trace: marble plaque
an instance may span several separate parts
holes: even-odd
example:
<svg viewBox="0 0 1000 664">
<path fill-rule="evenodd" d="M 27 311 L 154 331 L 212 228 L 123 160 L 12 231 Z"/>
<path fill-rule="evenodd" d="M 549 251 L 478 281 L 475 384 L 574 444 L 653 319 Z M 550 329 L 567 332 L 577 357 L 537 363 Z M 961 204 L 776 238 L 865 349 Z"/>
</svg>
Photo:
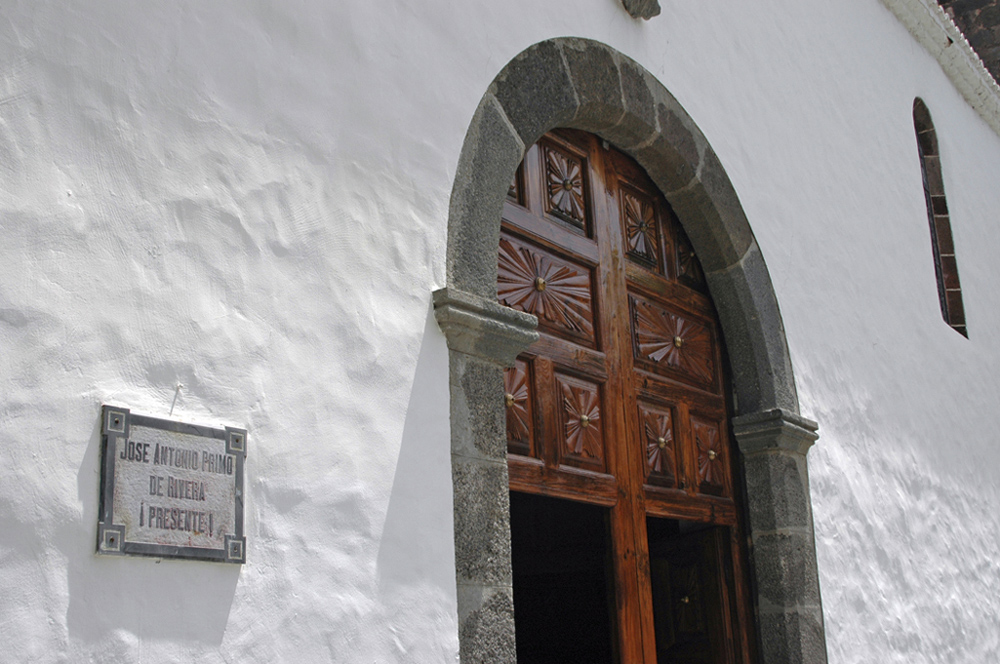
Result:
<svg viewBox="0 0 1000 664">
<path fill-rule="evenodd" d="M 244 468 L 247 446 L 247 430 L 229 427 L 215 428 L 139 415 L 121 407 L 103 406 L 102 411 L 102 476 L 97 549 L 99 554 L 184 558 L 235 563 L 245 563 L 246 542 L 243 530 Z"/>
</svg>

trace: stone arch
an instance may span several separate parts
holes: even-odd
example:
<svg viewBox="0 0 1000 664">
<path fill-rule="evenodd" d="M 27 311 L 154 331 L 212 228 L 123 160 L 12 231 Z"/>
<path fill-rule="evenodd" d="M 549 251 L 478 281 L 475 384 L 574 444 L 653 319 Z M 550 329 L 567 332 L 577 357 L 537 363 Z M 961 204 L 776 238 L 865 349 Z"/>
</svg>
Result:
<svg viewBox="0 0 1000 664">
<path fill-rule="evenodd" d="M 817 436 L 815 423 L 801 417 L 782 321 L 768 272 L 732 183 L 701 131 L 665 87 L 637 63 L 600 42 L 562 37 L 535 44 L 516 56 L 494 79 L 475 112 L 461 152 L 449 210 L 446 287 L 434 293 L 435 312 L 450 347 L 451 434 L 461 662 L 515 662 L 502 369 L 537 337 L 534 317 L 497 305 L 495 290 L 501 212 L 507 188 L 527 148 L 552 127 L 570 127 L 595 133 L 638 160 L 673 206 L 702 263 L 720 318 L 729 354 L 738 411 L 732 425 L 744 460 L 756 592 L 755 605 L 763 662 L 826 662 L 826 654 L 805 454 Z"/>
</svg>

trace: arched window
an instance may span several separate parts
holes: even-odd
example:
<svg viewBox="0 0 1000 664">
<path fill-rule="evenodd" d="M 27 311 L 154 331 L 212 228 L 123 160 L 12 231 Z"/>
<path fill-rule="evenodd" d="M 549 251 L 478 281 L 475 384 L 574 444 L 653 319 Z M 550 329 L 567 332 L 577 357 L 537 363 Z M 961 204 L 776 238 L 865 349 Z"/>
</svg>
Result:
<svg viewBox="0 0 1000 664">
<path fill-rule="evenodd" d="M 948 324 L 964 336 L 968 337 L 956 258 L 943 182 L 942 171 L 935 129 L 927 105 L 919 98 L 915 98 L 913 106 L 913 116 L 921 165 L 926 205 L 930 227 L 935 268 L 939 293 L 939 299 L 943 317 Z"/>
</svg>

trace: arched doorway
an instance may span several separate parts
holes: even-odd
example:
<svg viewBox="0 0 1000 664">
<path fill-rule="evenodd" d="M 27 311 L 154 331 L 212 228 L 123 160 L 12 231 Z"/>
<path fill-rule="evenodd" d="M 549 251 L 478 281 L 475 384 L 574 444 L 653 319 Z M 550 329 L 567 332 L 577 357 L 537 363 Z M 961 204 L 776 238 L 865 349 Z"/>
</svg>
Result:
<svg viewBox="0 0 1000 664">
<path fill-rule="evenodd" d="M 499 246 L 497 297 L 502 304 L 538 317 L 540 338 L 505 371 L 505 392 L 517 657 L 519 664 L 602 661 L 726 664 L 750 661 L 752 628 L 739 507 L 734 489 L 739 472 L 730 442 L 721 331 L 699 261 L 670 206 L 635 161 L 589 133 L 561 130 L 549 133 L 528 149 L 508 191 Z"/>
<path fill-rule="evenodd" d="M 517 56 L 497 75 L 474 114 L 462 149 L 450 205 L 447 258 L 448 286 L 434 293 L 435 313 L 450 348 L 451 443 L 454 499 L 456 573 L 462 662 L 516 662 L 513 615 L 505 404 L 503 372 L 537 337 L 535 317 L 499 305 L 495 300 L 501 211 L 512 179 L 528 147 L 556 126 L 592 131 L 637 160 L 669 202 L 700 259 L 727 344 L 736 409 L 731 428 L 743 459 L 749 519 L 750 563 L 754 580 L 753 605 L 762 662 L 826 662 L 805 453 L 816 438 L 816 424 L 798 415 L 798 404 L 781 319 L 767 269 L 731 182 L 703 134 L 670 93 L 638 64 L 603 44 L 571 37 L 537 43 Z"/>
</svg>

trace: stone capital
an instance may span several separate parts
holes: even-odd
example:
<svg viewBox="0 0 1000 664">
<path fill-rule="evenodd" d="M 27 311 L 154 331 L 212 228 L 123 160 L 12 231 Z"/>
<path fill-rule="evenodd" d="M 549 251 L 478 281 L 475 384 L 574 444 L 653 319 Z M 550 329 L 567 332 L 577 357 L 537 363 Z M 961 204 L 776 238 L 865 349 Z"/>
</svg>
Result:
<svg viewBox="0 0 1000 664">
<path fill-rule="evenodd" d="M 538 339 L 536 317 L 501 305 L 492 300 L 452 288 L 446 287 L 433 292 L 434 311 L 439 326 L 446 336 L 448 345 L 451 350 L 478 357 L 503 367 L 512 366 L 518 354 L 524 350 Z"/>
<path fill-rule="evenodd" d="M 781 409 L 771 409 L 735 417 L 732 422 L 734 434 L 743 455 L 750 455 L 762 452 L 779 451 L 795 453 L 805 455 L 811 446 L 818 438 L 818 424 L 797 414 Z"/>
</svg>

